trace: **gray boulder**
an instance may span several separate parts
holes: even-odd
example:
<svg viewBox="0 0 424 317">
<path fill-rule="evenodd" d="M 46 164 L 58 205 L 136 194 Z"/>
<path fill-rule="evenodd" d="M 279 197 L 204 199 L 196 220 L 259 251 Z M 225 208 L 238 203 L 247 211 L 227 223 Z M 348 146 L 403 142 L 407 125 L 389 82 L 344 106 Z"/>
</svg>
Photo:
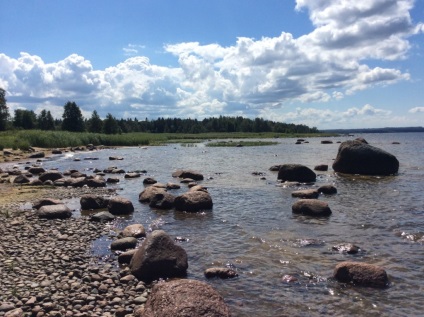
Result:
<svg viewBox="0 0 424 317">
<path fill-rule="evenodd" d="M 174 204 L 176 209 L 181 211 L 194 212 L 205 210 L 212 209 L 213 205 L 212 198 L 208 192 L 200 191 L 189 191 L 175 198 Z"/>
<path fill-rule="evenodd" d="M 179 316 L 214 317 L 227 317 L 231 316 L 230 311 L 223 298 L 218 292 L 205 282 L 187 279 L 171 280 L 165 283 L 159 283 L 154 286 L 146 303 L 142 317 L 175 317 Z"/>
<path fill-rule="evenodd" d="M 388 286 L 389 282 L 388 277 L 386 271 L 382 268 L 378 266 L 370 264 L 365 263 L 353 262 L 346 261 L 336 265 L 333 276 L 338 281 L 344 283 L 352 283 L 359 286 L 366 286 L 380 288 L 384 288 Z"/>
<path fill-rule="evenodd" d="M 383 150 L 370 145 L 358 140 L 349 140 L 340 144 L 337 155 L 332 167 L 336 172 L 348 174 L 375 175 L 388 175 L 397 174 L 399 167 L 399 162 L 395 156 Z"/>
<path fill-rule="evenodd" d="M 300 164 L 283 164 L 285 165 L 281 165 L 279 170 L 277 179 L 278 179 L 284 182 L 285 181 L 309 182 L 315 182 L 316 178 L 316 175 L 312 170 L 305 166 Z"/>
<path fill-rule="evenodd" d="M 39 209 L 36 211 L 36 215 L 40 218 L 51 219 L 64 219 L 69 218 L 73 215 L 72 214 L 71 210 L 66 206 L 62 204 L 60 205 L 49 205 L 43 206 Z"/>
<path fill-rule="evenodd" d="M 299 200 L 293 204 L 292 208 L 292 212 L 295 214 L 300 214 L 319 217 L 322 216 L 330 216 L 332 212 L 327 203 L 319 200 L 317 199 L 301 199 Z"/>
<path fill-rule="evenodd" d="M 186 276 L 188 265 L 187 254 L 185 250 L 174 242 L 163 230 L 157 230 L 147 237 L 143 243 L 137 250 L 132 259 L 129 266 L 132 274 L 142 281 L 148 283 L 161 278 L 182 277 Z"/>
</svg>

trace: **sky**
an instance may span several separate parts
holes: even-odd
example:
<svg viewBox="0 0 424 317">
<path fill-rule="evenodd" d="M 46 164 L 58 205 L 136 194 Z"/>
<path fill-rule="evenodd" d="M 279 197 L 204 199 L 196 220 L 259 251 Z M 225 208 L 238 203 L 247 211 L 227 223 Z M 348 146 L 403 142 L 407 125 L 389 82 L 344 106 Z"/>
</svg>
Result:
<svg viewBox="0 0 424 317">
<path fill-rule="evenodd" d="M 269 120 L 306 125 L 322 129 L 424 126 L 424 0 L 264 0 L 115 0 L 0 0 L 0 87 L 6 90 L 7 104 L 12 115 L 16 109 L 34 110 L 38 115 L 43 109 L 50 110 L 54 117 L 61 118 L 66 101 L 75 101 L 87 119 L 95 109 L 103 119 L 109 113 L 118 118 L 155 119 L 159 117 L 198 118 L 225 116 L 261 117 Z"/>
</svg>

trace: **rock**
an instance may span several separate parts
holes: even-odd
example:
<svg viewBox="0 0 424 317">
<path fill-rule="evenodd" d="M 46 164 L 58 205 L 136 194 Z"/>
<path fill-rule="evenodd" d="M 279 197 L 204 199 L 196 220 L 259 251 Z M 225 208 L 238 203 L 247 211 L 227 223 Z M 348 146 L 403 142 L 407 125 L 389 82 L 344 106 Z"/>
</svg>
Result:
<svg viewBox="0 0 424 317">
<path fill-rule="evenodd" d="M 299 200 L 293 204 L 292 209 L 293 213 L 319 217 L 320 216 L 327 216 L 331 215 L 332 212 L 327 203 L 319 200 L 317 199 L 302 199 L 300 200 Z"/>
<path fill-rule="evenodd" d="M 109 199 L 104 197 L 92 194 L 86 194 L 81 197 L 80 200 L 81 209 L 84 210 L 100 209 L 104 209 L 108 207 Z"/>
<path fill-rule="evenodd" d="M 383 288 L 387 287 L 389 282 L 388 277 L 386 271 L 382 268 L 378 266 L 370 264 L 355 262 L 349 262 L 348 261 L 337 264 L 334 270 L 334 278 L 338 281 L 344 283 L 352 283 L 359 286 L 366 286 L 379 288 Z"/>
<path fill-rule="evenodd" d="M 65 180 L 65 186 L 78 187 L 82 187 L 87 184 L 87 181 L 85 177 L 79 177 L 77 178 L 69 178 Z"/>
<path fill-rule="evenodd" d="M 127 172 L 124 176 L 124 178 L 130 179 L 134 178 L 138 178 L 142 176 L 141 175 L 140 173 L 130 172 L 128 174 Z"/>
<path fill-rule="evenodd" d="M 193 183 L 194 181 L 194 179 L 190 178 L 185 178 L 181 180 L 180 183 L 187 184 Z"/>
<path fill-rule="evenodd" d="M 130 263 L 132 258 L 136 252 L 137 250 L 138 249 L 134 249 L 130 250 L 123 252 L 118 255 L 118 262 L 121 264 L 128 264 Z"/>
<path fill-rule="evenodd" d="M 34 179 L 30 181 L 29 185 L 34 186 L 39 186 L 43 185 L 43 181 L 42 183 L 39 179 Z"/>
<path fill-rule="evenodd" d="M 4 316 L 7 317 L 24 317 L 24 311 L 20 308 L 16 308 L 16 309 L 6 312 Z"/>
<path fill-rule="evenodd" d="M 318 165 L 314 167 L 314 170 L 319 171 L 328 171 L 328 165 L 324 164 L 320 164 L 322 165 Z"/>
<path fill-rule="evenodd" d="M 188 266 L 187 255 L 186 251 L 180 246 L 175 244 L 173 240 L 162 230 L 156 230 L 146 238 L 142 245 L 138 248 L 131 261 L 129 266 L 132 274 L 142 281 L 148 283 L 161 278 L 182 277 L 186 276 Z"/>
<path fill-rule="evenodd" d="M 355 139 L 355 140 L 365 144 L 369 144 L 368 143 L 363 137 L 359 137 Z"/>
<path fill-rule="evenodd" d="M 121 238 L 116 240 L 111 243 L 111 250 L 116 250 L 125 251 L 129 249 L 133 249 L 136 247 L 137 243 L 137 239 L 133 237 L 124 237 L 126 238 Z"/>
<path fill-rule="evenodd" d="M 0 303 L 0 312 L 4 312 L 13 310 L 15 309 L 15 305 L 13 303 L 7 302 L 2 302 L 4 303 Z"/>
<path fill-rule="evenodd" d="M 79 178 L 83 177 L 83 178 L 87 177 L 87 174 L 82 173 L 78 171 L 76 171 L 70 174 L 71 179 L 72 178 Z"/>
<path fill-rule="evenodd" d="M 13 181 L 14 184 L 25 184 L 30 183 L 30 179 L 26 176 L 21 174 L 21 175 L 16 176 Z"/>
<path fill-rule="evenodd" d="M 52 152 L 52 154 L 62 154 L 62 151 L 58 149 L 53 149 Z"/>
<path fill-rule="evenodd" d="M 341 173 L 350 174 L 373 175 L 388 175 L 397 174 L 399 167 L 399 162 L 395 156 L 383 150 L 357 140 L 349 140 L 340 144 L 336 159 L 333 164 L 334 171 Z"/>
<path fill-rule="evenodd" d="M 46 172 L 46 171 L 43 167 L 37 166 L 32 166 L 34 167 L 30 167 L 28 170 L 29 173 L 37 175 Z"/>
<path fill-rule="evenodd" d="M 116 168 L 112 170 L 111 173 L 114 174 L 121 174 L 125 173 L 125 170 L 121 168 Z"/>
<path fill-rule="evenodd" d="M 153 179 L 155 178 L 148 177 L 143 180 L 143 184 L 148 185 L 154 184 L 157 183 L 157 180 Z"/>
<path fill-rule="evenodd" d="M 282 282 L 285 283 L 294 283 L 298 282 L 298 278 L 292 275 L 284 275 L 282 278 Z"/>
<path fill-rule="evenodd" d="M 307 199 L 314 199 L 318 198 L 319 194 L 318 190 L 314 189 L 306 189 L 304 190 L 300 190 L 292 192 L 292 197 L 302 198 Z"/>
<path fill-rule="evenodd" d="M 238 276 L 237 272 L 234 270 L 233 269 L 224 267 L 225 268 L 219 267 L 211 267 L 213 268 L 209 268 L 204 271 L 204 274 L 206 278 L 210 278 L 217 277 L 225 279 L 228 278 L 233 278 Z"/>
<path fill-rule="evenodd" d="M 336 245 L 332 247 L 332 250 L 337 251 L 341 253 L 353 254 L 357 254 L 359 252 L 360 248 L 357 246 L 353 244 L 349 243 L 346 243 L 342 244 Z"/>
<path fill-rule="evenodd" d="M 190 192 L 195 191 L 199 191 L 208 192 L 207 188 L 201 185 L 197 185 L 197 184 L 195 185 L 190 187 L 189 185 L 190 190 L 189 188 L 189 190 Z"/>
<path fill-rule="evenodd" d="M 285 164 L 281 166 L 279 170 L 277 179 L 284 181 L 310 182 L 315 182 L 316 178 L 316 175 L 312 170 L 305 166 L 298 164 Z"/>
<path fill-rule="evenodd" d="M 117 196 L 115 197 L 114 197 L 109 200 L 108 209 L 111 214 L 116 215 L 130 214 L 134 211 L 134 207 L 132 203 L 129 199 L 124 198 L 124 197 Z"/>
<path fill-rule="evenodd" d="M 116 217 L 110 213 L 106 211 L 102 211 L 95 214 L 90 217 L 90 221 L 97 222 L 106 222 L 114 220 Z"/>
<path fill-rule="evenodd" d="M 28 156 L 28 158 L 43 158 L 45 157 L 45 153 L 43 152 L 38 152 L 34 153 Z"/>
<path fill-rule="evenodd" d="M 230 312 L 221 295 L 209 285 L 202 281 L 184 279 L 170 281 L 165 283 L 159 283 L 154 286 L 144 308 L 143 317 L 154 317 L 158 316 L 163 317 L 190 316 L 203 317 L 227 317 L 231 316 Z"/>
<path fill-rule="evenodd" d="M 123 160 L 123 157 L 111 156 L 110 155 L 109 160 Z"/>
<path fill-rule="evenodd" d="M 173 183 L 168 182 L 166 185 L 166 189 L 180 189 L 181 187 L 179 184 Z"/>
<path fill-rule="evenodd" d="M 335 194 L 337 193 L 337 189 L 332 185 L 323 185 L 318 188 L 318 192 L 326 195 L 330 195 Z"/>
<path fill-rule="evenodd" d="M 169 193 L 165 192 L 159 192 L 161 193 L 156 193 L 151 197 L 149 205 L 151 208 L 164 209 L 170 209 L 174 208 L 175 196 Z"/>
<path fill-rule="evenodd" d="M 120 181 L 120 179 L 116 177 L 111 177 L 113 178 L 107 178 L 106 182 L 109 183 L 119 183 Z"/>
<path fill-rule="evenodd" d="M 61 205 L 64 203 L 60 200 L 48 198 L 44 199 L 41 199 L 34 203 L 33 206 L 34 209 L 38 209 L 42 207 L 42 206 L 53 205 Z"/>
<path fill-rule="evenodd" d="M 39 218 L 54 219 L 64 219 L 69 218 L 73 215 L 72 214 L 71 210 L 66 206 L 62 204 L 58 205 L 50 205 L 42 206 L 36 213 L 36 214 Z"/>
<path fill-rule="evenodd" d="M 322 139 L 321 144 L 333 144 L 333 141 L 329 140 L 323 140 Z"/>
<path fill-rule="evenodd" d="M 106 187 L 106 182 L 102 177 L 96 176 L 96 177 L 88 179 L 86 179 L 86 182 L 87 186 L 91 188 L 95 188 Z"/>
<path fill-rule="evenodd" d="M 172 172 L 172 177 L 183 178 L 190 178 L 196 181 L 203 180 L 204 178 L 204 177 L 201 173 L 191 170 L 178 170 L 173 173 Z"/>
<path fill-rule="evenodd" d="M 209 193 L 202 191 L 190 191 L 179 196 L 175 198 L 174 204 L 176 209 L 181 211 L 194 212 L 211 209 L 213 205 L 212 199 Z"/>
<path fill-rule="evenodd" d="M 63 175 L 59 172 L 56 170 L 50 170 L 45 172 L 40 175 L 39 174 L 39 179 L 43 182 L 47 181 L 48 180 L 55 181 L 59 179 L 63 178 Z"/>
<path fill-rule="evenodd" d="M 282 165 L 274 165 L 270 167 L 269 170 L 272 171 L 279 171 L 279 170 Z"/>
<path fill-rule="evenodd" d="M 145 229 L 143 225 L 141 224 L 131 224 L 133 225 L 128 225 L 128 226 L 124 228 L 120 234 L 120 236 L 125 237 L 133 237 L 138 238 L 145 237 L 146 235 Z"/>
<path fill-rule="evenodd" d="M 142 202 L 150 202 L 153 197 L 158 193 L 162 193 L 163 194 L 167 192 L 164 189 L 153 186 L 150 186 L 146 188 L 139 194 L 139 201 Z"/>
</svg>

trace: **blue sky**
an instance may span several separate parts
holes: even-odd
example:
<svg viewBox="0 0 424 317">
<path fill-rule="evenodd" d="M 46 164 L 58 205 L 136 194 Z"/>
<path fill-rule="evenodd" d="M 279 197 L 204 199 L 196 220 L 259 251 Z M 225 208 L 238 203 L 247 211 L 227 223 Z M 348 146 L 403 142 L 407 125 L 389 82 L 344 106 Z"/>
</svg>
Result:
<svg viewBox="0 0 424 317">
<path fill-rule="evenodd" d="M 0 0 L 0 86 L 7 91 L 8 105 L 12 113 L 15 109 L 50 110 L 54 116 L 60 117 L 65 103 L 70 99 L 78 104 L 88 119 L 94 109 L 103 117 L 110 113 L 119 118 L 195 117 L 199 119 L 218 115 L 257 117 L 278 121 L 306 124 L 320 129 L 398 126 L 424 126 L 424 1 L 402 0 L 312 0 L 222 1 L 180 0 L 118 1 Z"/>
</svg>

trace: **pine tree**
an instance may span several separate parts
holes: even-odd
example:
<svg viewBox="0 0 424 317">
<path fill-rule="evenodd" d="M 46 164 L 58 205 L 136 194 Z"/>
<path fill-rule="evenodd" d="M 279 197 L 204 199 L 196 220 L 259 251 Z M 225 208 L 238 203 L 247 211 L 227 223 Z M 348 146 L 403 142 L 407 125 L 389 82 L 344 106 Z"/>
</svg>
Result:
<svg viewBox="0 0 424 317">
<path fill-rule="evenodd" d="M 6 130 L 7 125 L 9 118 L 9 110 L 6 103 L 6 97 L 5 99 L 6 91 L 2 88 L 0 88 L 0 131 L 2 131 Z"/>
<path fill-rule="evenodd" d="M 80 109 L 76 104 L 75 102 L 71 102 L 69 101 L 65 104 L 64 109 L 62 126 L 62 130 L 74 132 L 83 132 L 85 129 L 84 120 Z"/>
</svg>

